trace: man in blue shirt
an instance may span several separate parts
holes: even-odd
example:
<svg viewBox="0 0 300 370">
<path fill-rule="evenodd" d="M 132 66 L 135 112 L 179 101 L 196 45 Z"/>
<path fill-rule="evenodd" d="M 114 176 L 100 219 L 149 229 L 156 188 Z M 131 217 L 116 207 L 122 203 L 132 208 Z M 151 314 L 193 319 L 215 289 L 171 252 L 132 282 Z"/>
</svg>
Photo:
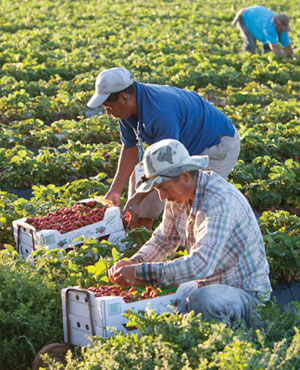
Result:
<svg viewBox="0 0 300 370">
<path fill-rule="evenodd" d="M 183 143 L 191 155 L 202 154 L 209 156 L 208 170 L 213 170 L 226 179 L 238 159 L 240 148 L 240 141 L 239 136 L 232 122 L 226 115 L 203 99 L 196 93 L 169 86 L 145 84 L 134 81 L 129 71 L 123 68 L 115 67 L 101 72 L 96 79 L 95 93 L 88 103 L 88 107 L 93 108 L 103 105 L 107 113 L 119 118 L 119 124 L 122 144 L 123 144 L 116 174 L 109 190 L 105 197 L 118 206 L 122 192 L 130 177 L 129 200 L 124 209 L 124 213 L 130 212 L 131 216 L 129 227 L 145 226 L 151 229 L 153 221 L 162 212 L 164 204 L 159 201 L 157 193 L 152 191 L 149 195 L 135 193 L 135 184 L 138 180 L 135 169 L 143 143 L 150 145 L 164 139 L 176 139 Z"/>
<path fill-rule="evenodd" d="M 290 42 L 288 32 L 290 31 L 289 22 L 289 17 L 284 14 L 277 14 L 270 10 L 262 6 L 254 6 L 239 10 L 233 22 L 233 25 L 237 24 L 242 36 L 245 46 L 245 50 L 254 53 L 256 46 L 256 39 L 263 43 L 263 48 L 265 52 L 270 50 L 288 61 L 288 59 L 281 50 L 278 44 L 281 43 L 288 55 L 294 60 L 297 60 Z"/>
</svg>

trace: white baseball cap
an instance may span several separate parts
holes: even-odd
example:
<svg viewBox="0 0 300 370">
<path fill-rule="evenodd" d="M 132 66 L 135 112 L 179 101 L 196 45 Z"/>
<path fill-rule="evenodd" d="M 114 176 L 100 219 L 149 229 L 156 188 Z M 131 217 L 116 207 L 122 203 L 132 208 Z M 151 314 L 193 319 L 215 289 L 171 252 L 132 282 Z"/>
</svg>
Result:
<svg viewBox="0 0 300 370">
<path fill-rule="evenodd" d="M 108 69 L 101 72 L 97 77 L 95 85 L 95 93 L 86 105 L 90 108 L 95 108 L 103 104 L 110 94 L 121 91 L 125 89 L 129 86 L 133 84 L 134 80 L 133 81 L 133 76 L 127 69 L 120 67 L 113 67 L 115 68 Z"/>
</svg>

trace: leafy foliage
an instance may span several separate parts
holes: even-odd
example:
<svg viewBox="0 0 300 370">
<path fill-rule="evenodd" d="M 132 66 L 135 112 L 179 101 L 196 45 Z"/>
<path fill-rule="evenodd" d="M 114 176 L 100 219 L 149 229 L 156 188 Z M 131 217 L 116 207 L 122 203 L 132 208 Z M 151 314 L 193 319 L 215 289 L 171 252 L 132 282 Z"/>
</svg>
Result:
<svg viewBox="0 0 300 370">
<path fill-rule="evenodd" d="M 80 358 L 67 358 L 67 364 L 62 366 L 52 361 L 51 369 L 114 369 L 118 368 L 127 369 L 200 369 L 211 368 L 222 369 L 233 368 L 237 369 L 245 367 L 254 368 L 268 368 L 272 369 L 284 367 L 290 369 L 297 368 L 299 364 L 300 336 L 299 329 L 300 309 L 299 304 L 295 306 L 297 314 L 293 316 L 288 313 L 280 315 L 278 309 L 272 321 L 266 320 L 264 329 L 256 330 L 247 330 L 242 326 L 234 329 L 226 327 L 225 324 L 217 324 L 204 322 L 199 315 L 195 316 L 191 313 L 184 315 L 165 315 L 157 316 L 152 310 L 145 313 L 136 313 L 132 311 L 126 315 L 130 323 L 140 330 L 142 336 L 115 334 L 113 338 L 95 340 L 93 349 L 88 348 L 82 349 Z M 270 308 L 264 307 L 264 315 L 268 316 L 271 312 Z M 274 338 L 274 330 L 278 323 L 279 329 Z M 289 315 L 289 320 L 282 320 Z"/>
<path fill-rule="evenodd" d="M 26 368 L 34 356 L 44 344 L 61 340 L 62 336 L 62 327 L 60 293 L 58 287 L 46 277 L 48 275 L 43 275 L 27 263 L 18 257 L 13 257 L 15 252 L 10 249 L 11 257 L 5 253 L 0 255 L 1 266 L 0 273 L 0 330 L 1 334 L 0 353 L 0 368 Z"/>
<path fill-rule="evenodd" d="M 274 287 L 278 282 L 296 280 L 300 280 L 300 218 L 285 211 L 280 211 L 276 212 L 264 212 L 259 219 L 259 223 L 263 233 L 268 258 L 270 265 L 271 277 Z"/>
</svg>

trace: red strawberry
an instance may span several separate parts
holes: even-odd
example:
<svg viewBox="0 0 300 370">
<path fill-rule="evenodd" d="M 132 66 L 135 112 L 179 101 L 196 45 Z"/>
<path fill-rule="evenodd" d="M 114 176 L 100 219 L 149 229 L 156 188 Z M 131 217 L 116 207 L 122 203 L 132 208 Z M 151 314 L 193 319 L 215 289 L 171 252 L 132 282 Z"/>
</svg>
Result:
<svg viewBox="0 0 300 370">
<path fill-rule="evenodd" d="M 86 204 L 87 207 L 94 208 L 95 204 L 95 202 L 93 201 L 88 201 Z"/>
<path fill-rule="evenodd" d="M 128 211 L 125 217 L 125 221 L 128 223 L 129 223 L 131 219 L 131 215 Z"/>
</svg>

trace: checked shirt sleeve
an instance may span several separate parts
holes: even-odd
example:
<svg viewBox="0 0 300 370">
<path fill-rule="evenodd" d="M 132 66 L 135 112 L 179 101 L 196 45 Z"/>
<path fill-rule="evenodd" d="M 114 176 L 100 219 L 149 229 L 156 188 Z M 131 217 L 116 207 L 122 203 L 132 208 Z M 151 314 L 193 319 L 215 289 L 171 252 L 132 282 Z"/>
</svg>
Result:
<svg viewBox="0 0 300 370">
<path fill-rule="evenodd" d="M 176 251 L 180 244 L 181 239 L 175 226 L 175 218 L 179 216 L 175 216 L 171 209 L 171 206 L 167 204 L 164 212 L 162 221 L 158 228 L 154 232 L 150 240 L 143 245 L 142 248 L 130 259 L 139 262 L 156 262 L 163 261 L 167 257 L 171 255 Z"/>
<path fill-rule="evenodd" d="M 188 256 L 177 259 L 173 261 L 162 263 L 144 263 L 136 267 L 136 276 L 141 279 L 154 286 L 165 285 L 178 285 L 187 281 L 199 279 L 209 278 L 217 282 L 221 281 L 222 269 L 227 269 L 237 263 L 236 250 L 231 250 L 226 245 L 234 226 L 234 219 L 231 215 L 221 210 L 208 217 L 194 216 L 194 220 L 190 226 L 193 230 L 195 238 L 195 242 L 191 247 Z"/>
</svg>

